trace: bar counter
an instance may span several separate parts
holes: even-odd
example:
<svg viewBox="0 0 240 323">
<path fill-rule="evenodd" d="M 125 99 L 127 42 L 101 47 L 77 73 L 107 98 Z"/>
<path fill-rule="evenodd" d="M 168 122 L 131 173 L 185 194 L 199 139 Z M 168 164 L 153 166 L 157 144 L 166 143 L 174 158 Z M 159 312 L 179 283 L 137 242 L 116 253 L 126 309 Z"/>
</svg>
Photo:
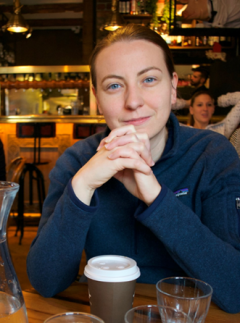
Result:
<svg viewBox="0 0 240 323">
<path fill-rule="evenodd" d="M 79 283 L 75 282 L 66 290 L 52 298 L 45 298 L 41 296 L 33 289 L 23 292 L 28 314 L 29 323 L 41 323 L 49 317 L 58 313 L 70 311 L 77 311 L 90 313 L 87 284 L 85 283 Z M 145 284 L 136 284 L 135 298 L 134 300 L 133 307 L 141 305 L 157 304 L 156 293 L 156 289 L 155 285 Z M 240 323 L 240 313 L 236 314 L 230 314 L 223 311 L 214 304 L 212 302 L 205 323 Z"/>
<path fill-rule="evenodd" d="M 40 115 L 23 115 L 1 116 L 0 119 L 0 124 L 8 124 L 21 123 L 25 123 L 30 122 L 28 123 L 45 122 L 66 123 L 104 123 L 105 121 L 103 116 L 97 115 L 50 115 L 42 114 Z"/>
<path fill-rule="evenodd" d="M 0 124 L 8 124 L 28 122 L 30 123 L 39 122 L 44 122 L 67 123 L 105 123 L 105 118 L 101 115 L 52 115 L 41 114 L 37 115 L 24 115 L 0 116 Z M 187 116 L 176 115 L 180 123 L 187 123 L 189 117 Z M 222 116 L 218 115 L 220 116 L 213 116 L 212 118 L 212 122 L 215 123 L 220 121 L 226 116 Z"/>
</svg>

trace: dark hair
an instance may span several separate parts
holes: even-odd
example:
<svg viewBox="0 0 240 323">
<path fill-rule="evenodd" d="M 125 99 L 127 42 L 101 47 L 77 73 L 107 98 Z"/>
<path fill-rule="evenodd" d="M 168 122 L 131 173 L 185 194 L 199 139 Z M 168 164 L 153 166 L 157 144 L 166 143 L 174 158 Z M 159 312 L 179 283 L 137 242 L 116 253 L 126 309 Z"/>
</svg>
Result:
<svg viewBox="0 0 240 323">
<path fill-rule="evenodd" d="M 193 105 L 195 101 L 198 96 L 203 95 L 205 94 L 209 96 L 213 101 L 214 103 L 214 97 L 212 95 L 209 91 L 210 90 L 201 90 L 203 91 L 198 91 L 195 93 L 194 94 L 191 99 L 190 106 L 194 106 Z M 193 115 L 189 114 L 189 119 L 188 123 L 190 126 L 194 126 L 194 120 Z"/>
<path fill-rule="evenodd" d="M 209 76 L 209 72 L 206 67 L 202 66 L 198 66 L 200 67 L 192 68 L 192 71 L 196 72 L 200 72 L 201 73 L 201 77 L 205 79 L 205 81 L 207 80 Z"/>
<path fill-rule="evenodd" d="M 175 70 L 172 57 L 171 52 L 168 46 L 161 36 L 149 28 L 140 25 L 132 24 L 125 25 L 126 26 L 108 34 L 105 38 L 98 42 L 90 58 L 90 65 L 92 82 L 94 87 L 96 88 L 96 68 L 95 64 L 97 56 L 104 48 L 106 48 L 112 44 L 117 42 L 124 41 L 143 40 L 148 41 L 158 46 L 162 49 L 164 55 L 164 59 L 171 79 Z"/>
</svg>

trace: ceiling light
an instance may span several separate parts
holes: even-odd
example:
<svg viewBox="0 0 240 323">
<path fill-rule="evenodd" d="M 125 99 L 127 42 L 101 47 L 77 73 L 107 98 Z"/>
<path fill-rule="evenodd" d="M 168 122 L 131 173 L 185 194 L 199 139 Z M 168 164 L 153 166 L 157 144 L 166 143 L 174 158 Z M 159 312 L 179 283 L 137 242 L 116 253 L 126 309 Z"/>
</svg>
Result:
<svg viewBox="0 0 240 323">
<path fill-rule="evenodd" d="M 123 27 L 123 26 L 125 23 L 123 17 L 119 14 L 118 9 L 118 1 L 116 0 L 112 0 L 112 5 L 111 12 L 112 10 L 111 14 L 102 28 L 108 31 L 114 31 L 119 28 Z"/>
<path fill-rule="evenodd" d="M 4 29 L 6 29 L 11 32 L 19 33 L 23 33 L 27 31 L 29 29 L 29 25 L 27 24 L 25 20 L 20 13 L 21 9 L 20 1 L 19 0 L 15 0 L 14 7 L 14 12 L 11 16 L 8 22 L 4 27 Z"/>
</svg>

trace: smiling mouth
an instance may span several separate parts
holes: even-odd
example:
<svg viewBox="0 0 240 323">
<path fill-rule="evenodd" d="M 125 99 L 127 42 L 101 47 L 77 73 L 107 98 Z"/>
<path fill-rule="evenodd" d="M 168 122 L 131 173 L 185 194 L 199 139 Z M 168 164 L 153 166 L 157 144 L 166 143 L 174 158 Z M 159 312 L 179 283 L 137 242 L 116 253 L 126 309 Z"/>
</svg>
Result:
<svg viewBox="0 0 240 323">
<path fill-rule="evenodd" d="M 124 121 L 125 124 L 129 124 L 137 126 L 138 125 L 140 125 L 144 123 L 149 120 L 150 117 L 142 117 L 140 118 L 136 118 Z"/>
</svg>

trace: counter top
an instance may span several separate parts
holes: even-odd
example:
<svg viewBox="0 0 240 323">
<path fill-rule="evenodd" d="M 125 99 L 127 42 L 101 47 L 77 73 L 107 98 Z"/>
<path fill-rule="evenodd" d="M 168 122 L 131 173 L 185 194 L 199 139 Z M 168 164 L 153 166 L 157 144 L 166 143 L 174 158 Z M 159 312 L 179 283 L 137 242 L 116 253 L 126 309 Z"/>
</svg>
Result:
<svg viewBox="0 0 240 323">
<path fill-rule="evenodd" d="M 97 115 L 47 115 L 44 114 L 40 115 L 27 115 L 1 116 L 0 119 L 0 123 L 23 123 L 30 122 L 28 123 L 41 122 L 45 122 L 66 123 L 105 123 L 105 120 L 103 116 Z"/>
</svg>

